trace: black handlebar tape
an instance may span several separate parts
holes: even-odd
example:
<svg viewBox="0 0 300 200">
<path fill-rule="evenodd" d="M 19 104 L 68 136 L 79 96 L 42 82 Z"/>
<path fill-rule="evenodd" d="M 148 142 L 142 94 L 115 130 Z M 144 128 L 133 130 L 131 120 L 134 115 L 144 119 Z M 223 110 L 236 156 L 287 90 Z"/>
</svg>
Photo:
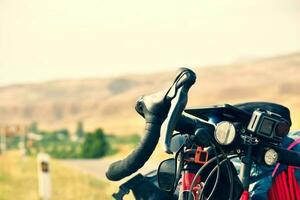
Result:
<svg viewBox="0 0 300 200">
<path fill-rule="evenodd" d="M 180 118 L 178 120 L 175 126 L 175 130 L 182 133 L 192 134 L 194 133 L 196 129 L 197 123 L 196 119 L 191 118 L 184 114 L 182 114 Z"/>
<path fill-rule="evenodd" d="M 194 117 L 190 117 L 188 114 L 184 113 L 183 113 L 176 123 L 175 130 L 182 133 L 191 134 L 195 134 L 195 131 L 199 128 L 207 129 L 209 130 L 213 130 L 215 129 L 213 125 L 207 122 L 202 121 Z"/>
<path fill-rule="evenodd" d="M 136 106 L 136 110 L 139 114 L 145 118 L 146 122 L 145 133 L 142 139 L 137 148 L 128 155 L 125 159 L 117 161 L 111 164 L 106 172 L 106 176 L 109 180 L 116 181 L 120 180 L 132 174 L 142 167 L 152 154 L 158 142 L 160 136 L 160 132 L 161 126 L 163 122 L 166 118 L 170 109 L 171 101 L 176 95 L 179 87 L 188 88 L 195 82 L 195 76 L 194 72 L 190 70 L 185 68 L 186 69 L 180 69 L 179 73 L 170 89 L 166 92 L 161 92 L 146 96 L 142 96 L 137 102 Z M 186 78 L 182 78 L 183 75 Z"/>
<path fill-rule="evenodd" d="M 160 134 L 160 131 L 161 125 L 157 124 L 150 123 L 146 123 L 145 132 L 143 138 L 136 149 L 133 151 L 125 159 L 117 161 L 111 164 L 107 172 L 106 171 L 106 176 L 109 180 L 113 181 L 117 181 L 123 179 L 123 178 L 128 176 L 135 172 L 142 167 L 152 154 L 158 142 Z"/>
</svg>

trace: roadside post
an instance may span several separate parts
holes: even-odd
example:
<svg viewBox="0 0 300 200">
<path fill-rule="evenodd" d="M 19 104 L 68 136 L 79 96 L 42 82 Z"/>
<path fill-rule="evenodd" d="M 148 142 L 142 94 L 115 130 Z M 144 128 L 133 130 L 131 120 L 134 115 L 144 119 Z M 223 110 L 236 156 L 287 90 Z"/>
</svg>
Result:
<svg viewBox="0 0 300 200">
<path fill-rule="evenodd" d="M 0 127 L 0 152 L 1 154 L 5 153 L 6 149 L 6 129 L 5 129 L 2 127 Z"/>
<path fill-rule="evenodd" d="M 51 186 L 50 167 L 50 157 L 48 154 L 44 153 L 39 153 L 37 157 L 37 161 L 38 177 L 38 189 L 39 197 L 43 200 L 50 200 L 51 198 Z"/>
<path fill-rule="evenodd" d="M 20 139 L 19 146 L 20 152 L 22 157 L 26 156 L 27 151 L 26 148 L 26 142 L 27 132 L 27 128 L 25 125 L 22 129 L 20 126 L 18 130 L 20 135 L 20 137 L 19 135 Z"/>
</svg>

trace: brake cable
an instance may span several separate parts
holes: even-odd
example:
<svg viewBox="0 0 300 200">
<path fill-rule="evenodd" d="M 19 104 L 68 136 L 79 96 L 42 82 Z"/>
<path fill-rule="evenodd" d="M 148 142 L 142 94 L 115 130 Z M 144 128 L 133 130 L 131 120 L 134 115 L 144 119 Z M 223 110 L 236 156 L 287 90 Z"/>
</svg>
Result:
<svg viewBox="0 0 300 200">
<path fill-rule="evenodd" d="M 208 200 L 211 198 L 216 189 L 216 187 L 219 181 L 220 169 L 221 164 L 222 166 L 222 162 L 220 163 L 219 159 L 216 159 L 217 163 L 217 165 L 214 169 L 216 168 L 217 170 L 217 176 L 215 182 L 215 183 L 211 192 L 207 199 Z M 204 193 L 203 192 L 205 188 L 205 186 L 207 182 L 208 181 L 210 176 L 212 172 L 208 175 L 208 176 L 201 191 L 200 198 L 200 200 L 201 200 Z M 218 156 L 215 145 L 212 142 L 211 146 L 213 147 L 213 150 L 216 156 L 217 154 Z"/>
<path fill-rule="evenodd" d="M 224 156 L 222 155 L 216 155 L 216 156 L 207 161 L 197 172 L 193 180 L 189 191 L 188 200 L 190 200 L 190 199 L 192 195 L 191 195 L 193 188 L 195 185 L 197 177 L 200 175 L 207 166 L 216 160 L 220 158 L 218 157 Z"/>
<path fill-rule="evenodd" d="M 227 162 L 226 161 L 226 166 L 229 178 L 230 185 L 230 189 L 229 200 L 232 200 L 233 192 L 233 175 L 231 169 L 230 163 L 227 156 L 224 152 L 222 148 L 218 146 L 221 153 L 224 157 Z"/>
<path fill-rule="evenodd" d="M 228 164 L 228 159 L 223 151 L 222 150 L 222 155 L 218 155 L 218 156 L 212 158 L 208 161 L 199 169 L 194 178 L 192 182 L 191 187 L 189 191 L 188 200 L 190 200 L 192 197 L 191 192 L 192 194 L 192 188 L 195 186 L 196 178 L 201 175 L 205 168 L 218 159 L 225 156 L 226 157 L 225 159 L 227 160 L 223 160 L 224 162 L 227 161 L 227 170 L 229 174 L 230 188 L 230 196 L 229 194 L 230 200 L 232 199 L 233 189 L 233 177 L 231 170 L 229 168 Z M 229 160 L 235 158 L 240 156 L 236 155 L 230 157 Z"/>
<path fill-rule="evenodd" d="M 229 160 L 233 158 L 238 157 L 236 154 L 236 156 L 232 156 L 228 161 L 228 159 L 227 155 L 225 153 L 218 143 L 216 143 L 216 145 L 220 151 L 224 159 L 223 161 L 222 159 L 222 163 L 224 163 L 226 160 L 226 166 L 228 174 L 229 181 L 230 183 L 230 187 L 229 200 L 232 200 L 233 192 L 233 175 L 231 169 L 230 163 Z M 215 147 L 213 142 L 211 142 L 211 146 L 214 146 Z M 220 166 L 217 162 L 217 166 L 215 167 L 220 167 Z M 215 188 L 216 184 L 216 182 L 214 186 Z M 211 195 L 210 193 L 209 198 Z M 214 192 L 213 190 L 212 192 Z"/>
<path fill-rule="evenodd" d="M 200 198 L 201 200 L 203 196 L 203 192 L 206 186 L 206 184 L 209 178 L 211 178 L 210 176 L 214 175 L 212 174 L 215 173 L 216 170 L 219 170 L 219 167 L 225 163 L 225 162 L 229 162 L 227 161 L 229 160 L 225 159 L 221 161 L 220 164 L 220 165 L 215 166 L 208 176 L 204 184 L 204 188 L 203 186 L 202 191 Z M 208 200 L 210 199 L 215 191 L 217 183 L 217 181 L 219 181 L 216 177 L 216 181 L 215 182 L 214 187 L 211 192 L 208 198 L 206 199 Z M 235 156 L 230 157 L 230 159 L 236 158 L 240 156 L 237 155 Z"/>
</svg>

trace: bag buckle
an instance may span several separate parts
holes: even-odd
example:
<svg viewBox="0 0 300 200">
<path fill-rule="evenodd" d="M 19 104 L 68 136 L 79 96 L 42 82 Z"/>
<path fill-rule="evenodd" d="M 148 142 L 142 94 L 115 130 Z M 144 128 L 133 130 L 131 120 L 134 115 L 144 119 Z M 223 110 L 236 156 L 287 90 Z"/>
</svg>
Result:
<svg viewBox="0 0 300 200">
<path fill-rule="evenodd" d="M 208 152 L 201 147 L 197 147 L 195 154 L 194 162 L 198 164 L 205 164 L 208 160 Z"/>
</svg>

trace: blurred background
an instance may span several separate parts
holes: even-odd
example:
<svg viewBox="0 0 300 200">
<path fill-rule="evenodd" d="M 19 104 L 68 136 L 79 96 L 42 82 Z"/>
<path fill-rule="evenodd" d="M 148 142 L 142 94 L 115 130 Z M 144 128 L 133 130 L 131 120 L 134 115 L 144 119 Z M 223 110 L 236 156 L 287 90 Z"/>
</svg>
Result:
<svg viewBox="0 0 300 200">
<path fill-rule="evenodd" d="M 39 199 L 38 190 L 38 166 L 36 157 L 41 151 L 50 155 L 51 199 L 111 199 L 111 194 L 118 189 L 118 185 L 122 182 L 112 183 L 105 179 L 104 173 L 109 163 L 126 155 L 137 145 L 143 133 L 144 120 L 133 110 L 135 103 L 139 96 L 161 90 L 170 85 L 178 67 L 189 67 L 196 71 L 197 81 L 190 91 L 188 106 L 204 106 L 227 103 L 231 104 L 249 101 L 269 101 L 282 104 L 290 108 L 292 116 L 293 130 L 300 129 L 300 1 L 294 0 L 237 1 L 233 0 L 151 1 L 130 0 L 126 1 L 108 0 L 88 0 L 84 1 L 58 0 L 47 1 L 43 0 L 0 0 L 0 153 L 0 199 Z M 156 168 L 160 160 L 166 157 L 159 146 L 148 164 L 141 171 L 146 172 Z"/>
</svg>

